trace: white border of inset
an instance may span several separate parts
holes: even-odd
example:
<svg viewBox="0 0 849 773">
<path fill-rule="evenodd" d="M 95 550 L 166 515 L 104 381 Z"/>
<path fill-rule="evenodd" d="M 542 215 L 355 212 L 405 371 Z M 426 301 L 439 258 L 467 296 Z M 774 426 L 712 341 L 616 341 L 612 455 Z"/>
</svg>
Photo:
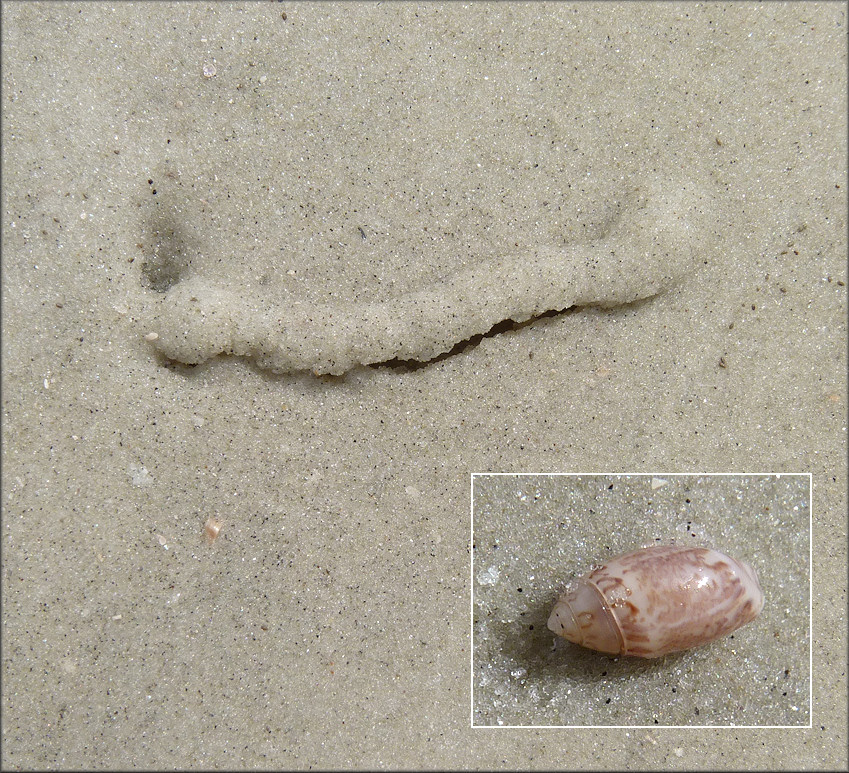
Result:
<svg viewBox="0 0 849 773">
<path fill-rule="evenodd" d="M 814 638 L 813 615 L 813 546 L 814 542 L 813 527 L 813 477 L 811 472 L 760 472 L 752 473 L 730 472 L 716 473 L 600 472 L 560 473 L 543 472 L 539 473 L 524 472 L 520 473 L 500 472 L 472 472 L 470 476 L 470 614 L 470 727 L 474 730 L 497 730 L 504 729 L 553 730 L 572 729 L 576 730 L 599 729 L 670 729 L 693 730 L 726 729 L 749 730 L 780 729 L 805 730 L 813 728 L 813 642 Z M 809 723 L 805 725 L 610 725 L 474 725 L 474 718 L 474 577 L 474 480 L 476 476 L 555 477 L 602 476 L 631 477 L 716 477 L 725 476 L 748 477 L 773 477 L 808 476 L 809 512 L 809 578 L 808 593 L 809 615 L 809 686 L 808 707 Z"/>
</svg>

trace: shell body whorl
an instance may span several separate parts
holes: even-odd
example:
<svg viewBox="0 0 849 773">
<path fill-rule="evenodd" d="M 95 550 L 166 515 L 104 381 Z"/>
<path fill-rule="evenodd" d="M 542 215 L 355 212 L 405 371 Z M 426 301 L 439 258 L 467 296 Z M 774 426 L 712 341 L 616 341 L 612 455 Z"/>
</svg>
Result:
<svg viewBox="0 0 849 773">
<path fill-rule="evenodd" d="M 756 618 L 762 609 L 764 601 L 756 573 L 746 564 L 712 549 L 700 547 L 658 546 L 635 551 L 614 558 L 575 581 L 555 604 L 548 622 L 548 629 L 572 642 L 604 653 L 652 658 L 702 645 L 728 634 Z"/>
</svg>

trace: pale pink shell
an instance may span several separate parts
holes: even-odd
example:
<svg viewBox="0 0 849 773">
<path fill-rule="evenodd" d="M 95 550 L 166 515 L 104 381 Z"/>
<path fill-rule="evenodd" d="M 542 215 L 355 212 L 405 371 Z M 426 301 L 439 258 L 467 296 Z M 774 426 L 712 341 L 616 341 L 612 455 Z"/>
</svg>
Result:
<svg viewBox="0 0 849 773">
<path fill-rule="evenodd" d="M 746 564 L 712 549 L 697 547 L 662 546 L 647 548 L 618 556 L 574 582 L 557 602 L 548 621 L 548 629 L 572 642 L 604 653 L 652 658 L 702 645 L 728 634 L 756 618 L 763 607 L 764 599 L 755 571 Z"/>
</svg>

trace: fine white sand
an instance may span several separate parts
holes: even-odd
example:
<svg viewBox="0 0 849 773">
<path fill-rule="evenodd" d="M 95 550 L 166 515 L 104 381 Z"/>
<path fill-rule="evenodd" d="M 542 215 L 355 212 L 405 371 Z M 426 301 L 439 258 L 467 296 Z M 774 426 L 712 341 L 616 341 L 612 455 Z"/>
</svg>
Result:
<svg viewBox="0 0 849 773">
<path fill-rule="evenodd" d="M 611 4 L 3 3 L 3 106 L 3 582 L 2 763 L 5 768 L 747 768 L 846 768 L 846 14 L 844 4 Z M 668 670 L 614 662 L 602 692 L 606 720 L 624 720 L 621 730 L 480 729 L 470 725 L 564 718 L 555 669 L 534 669 L 552 640 L 520 626 L 486 639 L 486 668 L 507 703 L 472 714 L 470 473 L 497 472 L 813 473 L 813 709 L 801 700 L 807 676 L 788 637 L 804 636 L 805 591 L 772 585 L 764 594 L 783 601 L 740 635 L 757 688 L 717 680 L 727 646 L 681 654 Z M 680 513 L 659 510 L 655 536 L 642 494 L 621 515 L 585 513 L 586 530 L 564 531 L 556 556 L 526 540 L 503 578 L 534 590 L 525 613 L 538 617 L 581 558 L 598 560 L 598 549 L 667 535 Z M 699 518 L 710 545 L 774 568 L 774 556 L 809 543 L 786 536 L 799 513 L 752 522 L 752 504 L 713 494 Z M 193 358 L 215 327 L 154 323 L 172 295 L 193 287 L 222 294 L 228 316 L 249 331 Z M 691 180 L 700 202 L 694 227 L 665 229 L 662 249 L 624 250 L 656 225 L 633 216 L 650 211 L 652 185 Z M 654 703 L 661 724 L 695 702 L 713 719 L 760 727 L 730 731 L 631 728 Z M 537 268 L 559 254 L 578 260 L 551 314 Z M 605 668 L 563 645 L 566 690 Z M 282 330 L 309 354 L 295 363 L 274 361 Z M 523 613 L 506 585 L 493 585 L 499 615 Z M 183 335 L 188 357 L 159 352 L 169 335 Z M 510 509 L 505 526 L 517 534 L 531 506 Z M 202 526 L 211 517 L 222 523 L 218 539 L 208 543 Z M 326 337 L 326 311 L 345 315 Z M 722 714 L 731 694 L 747 701 Z"/>
<path fill-rule="evenodd" d="M 278 374 L 308 369 L 317 375 L 339 375 L 352 368 L 397 359 L 427 362 L 450 351 L 456 346 L 506 321 L 521 323 L 548 312 L 588 305 L 608 307 L 634 302 L 664 292 L 691 274 L 701 232 L 696 223 L 708 221 L 710 200 L 693 181 L 650 179 L 631 192 L 631 199 L 604 235 L 592 243 L 546 248 L 481 261 L 426 288 L 383 301 L 304 304 L 288 295 L 245 294 L 197 277 L 181 280 L 177 269 L 164 297 L 153 303 L 152 329 L 146 336 L 166 358 L 196 365 L 220 353 L 253 357 L 260 366 Z"/>
</svg>

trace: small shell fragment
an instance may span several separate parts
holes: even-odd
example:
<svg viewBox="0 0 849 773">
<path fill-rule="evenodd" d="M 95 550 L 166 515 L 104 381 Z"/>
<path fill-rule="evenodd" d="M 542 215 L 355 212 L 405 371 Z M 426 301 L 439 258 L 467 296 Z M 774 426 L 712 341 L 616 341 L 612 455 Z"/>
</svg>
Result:
<svg viewBox="0 0 849 773">
<path fill-rule="evenodd" d="M 568 640 L 585 647 L 609 654 L 654 658 L 705 644 L 732 632 L 756 618 L 763 608 L 764 598 L 755 571 L 748 565 L 712 549 L 700 547 L 658 546 L 635 551 L 614 558 L 575 581 L 556 603 L 548 621 L 549 629 Z"/>
<path fill-rule="evenodd" d="M 222 526 L 221 522 L 214 518 L 210 517 L 206 522 L 204 526 L 204 530 L 207 540 L 211 543 L 217 539 Z"/>
</svg>

